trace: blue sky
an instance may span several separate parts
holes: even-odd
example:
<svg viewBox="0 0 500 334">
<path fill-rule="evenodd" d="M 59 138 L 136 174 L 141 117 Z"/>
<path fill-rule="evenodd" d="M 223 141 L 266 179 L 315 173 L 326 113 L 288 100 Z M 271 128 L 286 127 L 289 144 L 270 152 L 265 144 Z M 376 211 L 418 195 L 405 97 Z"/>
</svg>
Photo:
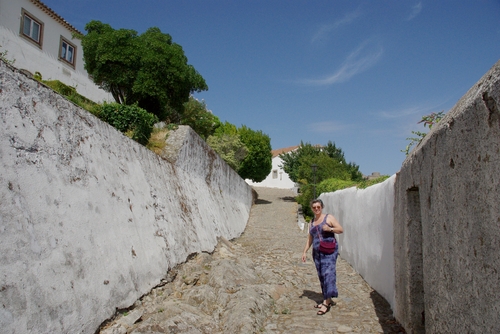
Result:
<svg viewBox="0 0 500 334">
<path fill-rule="evenodd" d="M 209 109 L 223 121 L 260 130 L 270 136 L 273 149 L 306 143 L 323 144 L 331 141 L 344 150 L 347 160 L 357 163 L 365 175 L 375 171 L 390 175 L 399 170 L 406 156 L 400 150 L 405 148 L 412 130 L 423 130 L 423 126 L 417 124 L 421 117 L 432 112 L 447 111 L 500 59 L 500 0 L 361 1 L 333 0 L 246 0 L 188 0 L 184 1 L 162 0 L 41 0 L 83 33 L 86 23 L 93 19 L 108 23 L 116 29 L 122 28 L 133 29 L 141 33 L 154 26 L 171 35 L 174 41 L 182 46 L 190 64 L 194 66 L 206 80 L 210 90 L 194 96 L 205 101 Z"/>
</svg>

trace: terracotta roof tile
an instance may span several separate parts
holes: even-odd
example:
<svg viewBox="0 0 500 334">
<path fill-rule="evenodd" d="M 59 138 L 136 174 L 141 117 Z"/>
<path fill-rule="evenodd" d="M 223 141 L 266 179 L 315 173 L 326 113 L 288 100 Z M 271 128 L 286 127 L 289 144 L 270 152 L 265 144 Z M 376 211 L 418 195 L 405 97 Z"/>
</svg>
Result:
<svg viewBox="0 0 500 334">
<path fill-rule="evenodd" d="M 58 14 L 56 12 L 39 0 L 29 0 L 51 17 L 53 18 L 69 30 L 78 34 L 83 35 L 83 33 L 78 30 Z"/>
<path fill-rule="evenodd" d="M 298 146 L 294 146 L 283 148 L 278 149 L 274 150 L 271 151 L 272 155 L 273 158 L 279 156 L 281 154 L 290 152 L 295 150 L 300 147 L 297 145 Z"/>
</svg>

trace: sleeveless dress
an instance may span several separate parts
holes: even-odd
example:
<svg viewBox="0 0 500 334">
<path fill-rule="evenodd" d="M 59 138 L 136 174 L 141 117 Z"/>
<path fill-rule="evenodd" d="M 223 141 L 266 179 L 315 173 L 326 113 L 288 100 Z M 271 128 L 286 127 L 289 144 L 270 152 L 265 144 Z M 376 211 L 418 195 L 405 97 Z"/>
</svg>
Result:
<svg viewBox="0 0 500 334">
<path fill-rule="evenodd" d="M 324 232 L 322 229 L 323 225 L 326 224 L 327 214 L 321 223 L 315 226 L 311 223 L 309 232 L 313 238 L 313 248 L 312 253 L 320 282 L 324 300 L 334 297 L 338 297 L 338 292 L 336 284 L 336 262 L 338 255 L 338 242 L 333 254 L 327 254 L 321 253 L 319 250 L 320 239 L 317 233 L 321 233 L 321 238 L 325 241 L 333 241 L 335 234 L 332 232 Z"/>
</svg>

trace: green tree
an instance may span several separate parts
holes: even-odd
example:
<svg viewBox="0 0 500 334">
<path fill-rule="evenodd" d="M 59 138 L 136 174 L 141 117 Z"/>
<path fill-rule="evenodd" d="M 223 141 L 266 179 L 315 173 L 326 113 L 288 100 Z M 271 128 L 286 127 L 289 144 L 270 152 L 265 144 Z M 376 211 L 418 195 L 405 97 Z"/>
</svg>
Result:
<svg viewBox="0 0 500 334">
<path fill-rule="evenodd" d="M 218 128 L 215 130 L 214 134 L 208 137 L 207 142 L 243 179 L 250 179 L 255 182 L 260 182 L 265 179 L 270 172 L 272 167 L 272 159 L 270 137 L 260 131 L 256 131 L 244 126 L 238 128 L 234 125 L 226 121 L 220 124 Z"/>
<path fill-rule="evenodd" d="M 280 157 L 283 161 L 282 168 L 288 175 L 293 182 L 298 183 L 300 178 L 299 171 L 302 164 L 308 165 L 306 161 L 311 157 L 316 156 L 320 153 L 320 147 L 313 146 L 309 143 L 304 144 L 302 141 L 298 149 L 285 154 L 281 154 Z"/>
<path fill-rule="evenodd" d="M 241 141 L 238 135 L 228 135 L 224 134 L 220 136 L 210 136 L 207 140 L 207 144 L 218 153 L 221 158 L 234 170 L 237 171 L 240 169 L 241 163 L 248 153 L 246 147 Z"/>
<path fill-rule="evenodd" d="M 184 104 L 184 110 L 181 119 L 180 124 L 184 125 L 188 125 L 201 137 L 205 140 L 214 133 L 217 128 L 221 123 L 217 116 L 213 115 L 211 111 L 207 109 L 206 102 L 198 100 L 192 96 L 189 96 L 189 101 Z"/>
<path fill-rule="evenodd" d="M 245 145 L 240 139 L 237 128 L 236 126 L 226 121 L 227 122 L 222 123 L 215 129 L 214 134 L 207 138 L 207 143 L 231 168 L 237 172 L 240 168 L 242 162 L 248 154 L 248 150 Z"/>
<path fill-rule="evenodd" d="M 163 119 L 173 110 L 182 113 L 184 103 L 189 100 L 190 93 L 203 91 L 208 89 L 203 77 L 189 64 L 181 46 L 172 42 L 171 36 L 162 32 L 156 27 L 150 28 L 140 36 L 136 31 L 128 29 L 113 29 L 110 25 L 97 21 L 91 21 L 85 27 L 87 34 L 81 37 L 85 63 L 85 68 L 92 77 L 94 82 L 112 94 L 116 102 L 129 105 L 136 103 L 141 107 Z"/>
<path fill-rule="evenodd" d="M 216 129 L 214 133 L 214 135 L 219 136 L 224 135 L 222 134 L 231 135 L 238 135 L 238 129 L 235 125 L 225 121 L 226 122 L 220 124 Z"/>
<path fill-rule="evenodd" d="M 301 143 L 298 149 L 294 151 L 285 154 L 281 154 L 280 157 L 283 161 L 282 168 L 289 176 L 292 181 L 300 183 L 304 179 L 304 175 L 308 175 L 306 171 L 312 170 L 310 166 L 314 163 L 319 164 L 320 162 L 324 164 L 323 168 L 318 167 L 317 174 L 318 180 L 334 177 L 341 179 L 358 180 L 362 180 L 362 175 L 359 171 L 359 166 L 354 163 L 346 163 L 342 149 L 337 147 L 335 144 L 329 141 L 326 146 L 312 145 L 309 143 Z M 330 161 L 331 166 L 327 166 L 323 161 Z M 313 178 L 309 178 L 308 180 L 309 184 Z"/>
<path fill-rule="evenodd" d="M 327 153 L 329 157 L 343 164 L 350 175 L 350 179 L 356 181 L 360 181 L 363 179 L 363 175 L 359 170 L 359 166 L 353 162 L 347 163 L 344 157 L 344 153 L 341 148 L 336 147 L 336 145 L 330 141 L 321 149 Z"/>
<path fill-rule="evenodd" d="M 301 143 L 298 149 L 289 153 L 280 155 L 283 161 L 282 167 L 288 174 L 291 180 L 299 184 L 300 188 L 300 193 L 297 197 L 297 202 L 303 206 L 306 215 L 311 214 L 309 207 L 309 203 L 314 195 L 314 189 L 316 186 L 316 195 L 321 194 L 319 184 L 325 180 L 330 179 L 335 179 L 343 182 L 352 181 L 358 181 L 362 179 L 362 175 L 359 171 L 359 166 L 354 163 L 346 163 L 343 150 L 330 141 L 324 146 L 314 145 Z M 311 167 L 313 164 L 317 165 L 316 173 L 314 173 Z"/>
<path fill-rule="evenodd" d="M 344 164 L 337 160 L 335 160 L 330 157 L 324 152 L 320 152 L 314 156 L 307 156 L 303 158 L 298 170 L 299 179 L 299 183 L 314 183 L 314 177 L 316 177 L 316 184 L 320 183 L 322 180 L 330 178 L 336 178 L 342 180 L 350 180 L 350 175 Z M 311 167 L 312 164 L 318 165 L 315 174 Z"/>
<path fill-rule="evenodd" d="M 243 126 L 238 129 L 238 133 L 241 140 L 248 150 L 248 154 L 242 162 L 240 167 L 237 173 L 244 179 L 250 179 L 254 182 L 260 182 L 264 180 L 271 171 L 272 167 L 272 158 L 270 137 L 262 132 L 253 130 L 243 125 Z"/>
</svg>

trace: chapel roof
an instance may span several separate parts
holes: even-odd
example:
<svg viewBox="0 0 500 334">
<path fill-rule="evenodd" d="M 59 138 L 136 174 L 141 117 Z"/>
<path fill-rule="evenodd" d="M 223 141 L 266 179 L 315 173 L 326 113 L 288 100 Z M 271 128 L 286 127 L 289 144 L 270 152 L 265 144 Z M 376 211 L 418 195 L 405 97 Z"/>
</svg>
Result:
<svg viewBox="0 0 500 334">
<path fill-rule="evenodd" d="M 282 148 L 274 150 L 271 151 L 272 155 L 273 158 L 278 156 L 281 154 L 287 153 L 295 150 L 300 147 L 298 146 L 298 144 L 297 146 L 292 146 L 284 148 Z"/>
</svg>

